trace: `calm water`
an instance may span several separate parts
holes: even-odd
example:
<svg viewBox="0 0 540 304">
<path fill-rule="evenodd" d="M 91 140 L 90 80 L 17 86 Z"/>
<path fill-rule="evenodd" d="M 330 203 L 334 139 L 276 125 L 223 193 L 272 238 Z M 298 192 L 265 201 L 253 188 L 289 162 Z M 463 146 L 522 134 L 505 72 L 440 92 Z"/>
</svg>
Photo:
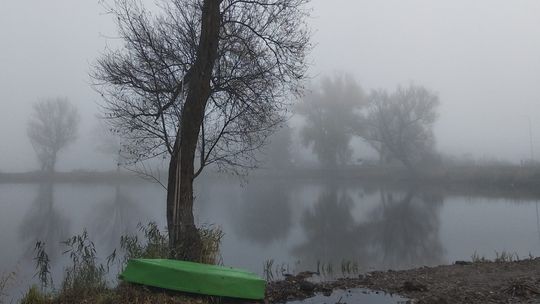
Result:
<svg viewBox="0 0 540 304">
<path fill-rule="evenodd" d="M 447 196 L 432 190 L 402 188 L 390 190 L 384 188 L 363 186 L 352 182 L 331 183 L 317 180 L 301 181 L 281 181 L 270 179 L 256 179 L 241 186 L 236 179 L 226 180 L 208 180 L 197 185 L 196 218 L 199 224 L 209 223 L 221 226 L 225 234 L 222 246 L 223 264 L 249 269 L 262 275 L 265 261 L 272 259 L 274 272 L 289 272 L 324 268 L 331 264 L 334 275 L 341 275 L 341 265 L 346 264 L 360 271 L 410 268 L 417 266 L 450 263 L 456 260 L 469 260 L 473 253 L 491 258 L 498 252 L 514 252 L 523 257 L 529 254 L 540 256 L 540 237 L 537 201 L 479 197 Z M 159 185 L 142 182 L 138 183 L 106 184 L 59 183 L 55 184 L 0 184 L 0 272 L 17 271 L 16 284 L 9 290 L 12 294 L 21 292 L 32 279 L 34 271 L 33 250 L 36 240 L 45 241 L 52 264 L 54 278 L 59 282 L 65 259 L 59 242 L 86 229 L 98 247 L 98 252 L 104 257 L 117 247 L 121 235 L 136 231 L 137 223 L 157 222 L 161 227 L 165 227 L 165 192 Z"/>
<path fill-rule="evenodd" d="M 342 304 L 351 303 L 378 304 L 408 304 L 407 299 L 394 295 L 389 295 L 362 289 L 349 289 L 347 290 L 335 290 L 332 294 L 327 296 L 320 294 L 310 298 L 300 301 L 289 301 L 288 304 L 331 304 L 344 303 Z"/>
</svg>

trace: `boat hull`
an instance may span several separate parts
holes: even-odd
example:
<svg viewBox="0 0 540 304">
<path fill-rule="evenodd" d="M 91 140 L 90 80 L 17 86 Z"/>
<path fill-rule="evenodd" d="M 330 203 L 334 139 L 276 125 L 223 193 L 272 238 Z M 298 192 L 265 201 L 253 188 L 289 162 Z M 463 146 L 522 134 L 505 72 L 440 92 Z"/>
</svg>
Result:
<svg viewBox="0 0 540 304">
<path fill-rule="evenodd" d="M 129 261 L 127 266 L 120 276 L 124 281 L 173 290 L 208 295 L 259 300 L 264 299 L 266 282 L 261 278 L 255 274 L 244 270 L 220 266 L 203 264 L 183 261 L 163 259 L 134 259 Z"/>
</svg>

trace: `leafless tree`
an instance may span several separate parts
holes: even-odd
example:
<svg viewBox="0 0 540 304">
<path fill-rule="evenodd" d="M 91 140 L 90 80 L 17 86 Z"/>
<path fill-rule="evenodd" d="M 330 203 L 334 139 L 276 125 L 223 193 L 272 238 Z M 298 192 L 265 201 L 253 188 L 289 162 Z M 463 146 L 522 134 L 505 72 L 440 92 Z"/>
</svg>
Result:
<svg viewBox="0 0 540 304">
<path fill-rule="evenodd" d="M 396 91 L 390 94 L 383 90 L 373 91 L 369 97 L 369 104 L 365 118 L 359 126 L 358 132 L 380 155 L 382 160 L 397 160 L 404 164 L 414 174 L 417 165 L 421 162 L 422 158 L 433 152 L 434 144 L 433 125 L 438 116 L 436 111 L 439 104 L 438 96 L 421 86 L 412 85 L 408 87 L 398 87 Z"/>
<path fill-rule="evenodd" d="M 27 133 L 40 163 L 42 171 L 49 172 L 53 172 L 56 164 L 58 152 L 76 140 L 77 136 L 78 126 L 80 118 L 77 109 L 65 98 L 58 98 L 54 99 L 48 99 L 34 104 L 32 113 L 27 125 Z"/>
<path fill-rule="evenodd" d="M 303 18 L 308 14 L 304 7 L 308 0 L 176 0 L 160 2 L 160 13 L 152 14 L 135 0 L 117 0 L 109 10 L 117 18 L 120 38 L 125 42 L 123 48 L 106 52 L 98 59 L 93 74 L 98 89 L 105 99 L 104 112 L 114 131 L 120 133 L 128 141 L 123 150 L 136 162 L 155 157 L 170 157 L 167 203 L 167 216 L 170 245 L 176 249 L 175 258 L 198 259 L 200 240 L 193 219 L 193 180 L 211 163 L 220 169 L 241 172 L 256 165 L 255 153 L 283 117 L 281 113 L 292 93 L 299 94 L 306 67 L 305 55 L 309 47 L 309 34 Z"/>
<path fill-rule="evenodd" d="M 359 120 L 360 110 L 365 106 L 366 102 L 365 96 L 362 89 L 350 75 L 338 75 L 332 78 L 326 76 L 311 93 L 306 96 L 300 104 L 296 107 L 297 113 L 305 117 L 306 122 L 300 132 L 301 139 L 304 145 L 312 148 L 322 166 L 326 168 L 335 168 L 339 165 L 345 165 L 350 159 L 352 155 L 352 150 L 350 147 L 350 141 L 352 137 L 355 124 Z"/>
</svg>

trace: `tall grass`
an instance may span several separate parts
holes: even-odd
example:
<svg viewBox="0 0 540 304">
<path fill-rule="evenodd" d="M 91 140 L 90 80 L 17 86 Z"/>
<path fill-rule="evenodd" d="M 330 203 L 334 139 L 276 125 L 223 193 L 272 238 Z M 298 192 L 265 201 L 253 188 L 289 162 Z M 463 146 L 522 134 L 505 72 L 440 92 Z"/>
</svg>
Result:
<svg viewBox="0 0 540 304">
<path fill-rule="evenodd" d="M 45 247 L 45 242 L 37 241 L 34 249 L 35 253 L 34 260 L 36 264 L 36 272 L 34 276 L 37 276 L 41 285 L 42 292 L 49 287 L 53 287 L 53 282 L 52 277 L 50 271 L 50 260 L 46 252 Z"/>
<path fill-rule="evenodd" d="M 139 258 L 168 258 L 171 254 L 167 234 L 159 229 L 156 223 L 152 222 L 146 225 L 138 224 L 138 234 L 122 236 L 120 240 L 121 255 L 118 256 L 116 249 L 103 260 L 99 259 L 94 243 L 90 239 L 86 229 L 80 234 L 71 237 L 61 243 L 65 248 L 63 254 L 69 256 L 71 262 L 64 270 L 64 276 L 59 290 L 55 290 L 51 276 L 50 261 L 45 249 L 45 243 L 37 242 L 35 248 L 36 275 L 41 285 L 41 290 L 34 286 L 30 287 L 21 302 L 25 304 L 37 304 L 54 302 L 69 303 L 76 303 L 83 299 L 99 299 L 98 303 L 117 303 L 119 295 L 111 287 L 111 283 L 107 279 L 112 264 L 119 262 L 122 269 L 130 259 Z M 205 225 L 198 229 L 202 240 L 202 248 L 199 263 L 217 264 L 222 262 L 220 251 L 220 245 L 224 234 L 219 227 L 211 225 Z M 0 294 L 9 280 L 3 277 L 0 281 Z M 125 292 L 125 288 L 118 292 Z"/>
<path fill-rule="evenodd" d="M 224 236 L 222 229 L 218 226 L 212 225 L 204 225 L 199 228 L 199 232 L 201 237 L 202 245 L 202 250 L 200 256 L 199 262 L 207 264 L 222 264 L 221 247 L 221 242 Z"/>
<path fill-rule="evenodd" d="M 41 304 L 50 303 L 51 300 L 51 296 L 46 295 L 44 292 L 40 291 L 36 285 L 32 285 L 21 300 L 19 304 Z"/>
<path fill-rule="evenodd" d="M 534 257 L 530 252 L 528 256 L 529 257 L 523 258 L 525 259 L 520 258 L 518 254 L 516 253 L 512 253 L 502 250 L 504 251 L 500 252 L 495 251 L 495 257 L 493 260 L 489 259 L 484 256 L 481 256 L 475 251 L 471 257 L 471 261 L 474 263 L 489 263 L 491 262 L 498 263 L 515 262 L 529 259 L 530 260 L 534 259 Z"/>
<path fill-rule="evenodd" d="M 137 225 L 138 231 L 142 233 L 143 239 L 141 240 L 137 234 L 121 236 L 120 245 L 123 255 L 122 265 L 124 266 L 130 259 L 141 258 L 168 258 L 170 252 L 167 235 L 161 231 L 155 222 L 150 222 L 145 226 L 140 223 Z"/>
<path fill-rule="evenodd" d="M 109 270 L 109 267 L 115 258 L 115 252 L 107 258 L 105 264 L 99 262 L 94 243 L 89 239 L 87 231 L 84 229 L 82 234 L 74 236 L 61 243 L 67 248 L 64 253 L 70 256 L 71 264 L 65 270 L 64 277 L 60 292 L 66 295 L 78 295 L 90 292 L 99 292 L 107 289 L 107 283 L 106 276 Z"/>
<path fill-rule="evenodd" d="M 263 273 L 265 278 L 267 282 L 273 281 L 274 279 L 274 270 L 273 272 L 274 259 L 267 259 L 263 264 Z"/>
<path fill-rule="evenodd" d="M 155 222 L 151 222 L 146 225 L 138 224 L 138 229 L 142 234 L 143 238 L 141 240 L 137 234 L 121 236 L 120 246 L 124 254 L 122 264 L 125 265 L 129 259 L 140 258 L 170 258 L 172 250 L 169 246 L 169 242 L 167 234 L 163 231 L 161 231 Z M 208 264 L 221 264 L 222 260 L 220 252 L 220 246 L 224 234 L 220 227 L 212 225 L 203 225 L 198 229 L 202 243 L 202 247 L 197 262 Z"/>
</svg>

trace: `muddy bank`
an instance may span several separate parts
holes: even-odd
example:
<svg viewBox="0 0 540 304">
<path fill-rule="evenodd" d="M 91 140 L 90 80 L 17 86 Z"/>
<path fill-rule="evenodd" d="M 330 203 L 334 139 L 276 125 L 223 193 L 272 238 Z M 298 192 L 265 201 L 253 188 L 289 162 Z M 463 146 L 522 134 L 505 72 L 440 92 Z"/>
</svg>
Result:
<svg viewBox="0 0 540 304">
<path fill-rule="evenodd" d="M 267 288 L 266 299 L 262 302 L 233 299 L 206 297 L 129 284 L 120 284 L 117 288 L 79 293 L 62 293 L 54 296 L 50 295 L 25 296 L 32 301 L 22 302 L 39 304 L 96 303 L 104 304 L 115 303 L 175 303 L 194 304 L 215 303 L 232 304 L 281 303 L 310 298 L 318 294 L 329 296 L 334 290 L 345 289 L 366 288 L 378 293 L 388 293 L 412 300 L 399 303 L 437 304 L 470 303 L 540 303 L 540 258 L 513 262 L 463 262 L 452 265 L 429 267 L 400 271 L 373 272 L 354 278 L 340 279 L 335 281 L 315 283 L 312 278 L 316 273 L 304 272 L 294 276 L 288 276 L 284 280 L 268 283 Z M 324 300 L 320 303 L 335 303 Z"/>
<path fill-rule="evenodd" d="M 412 299 L 412 303 L 422 303 L 426 304 L 437 303 L 441 304 L 448 303 L 540 303 L 540 258 L 511 262 L 458 262 L 452 265 L 429 267 L 400 271 L 373 272 L 354 278 L 342 279 L 332 282 L 312 283 L 309 278 L 313 273 L 301 273 L 296 276 L 291 276 L 282 281 L 269 283 L 267 289 L 267 302 L 283 302 L 298 299 L 308 298 L 318 293 L 330 294 L 333 289 L 365 288 L 398 295 Z"/>
</svg>

